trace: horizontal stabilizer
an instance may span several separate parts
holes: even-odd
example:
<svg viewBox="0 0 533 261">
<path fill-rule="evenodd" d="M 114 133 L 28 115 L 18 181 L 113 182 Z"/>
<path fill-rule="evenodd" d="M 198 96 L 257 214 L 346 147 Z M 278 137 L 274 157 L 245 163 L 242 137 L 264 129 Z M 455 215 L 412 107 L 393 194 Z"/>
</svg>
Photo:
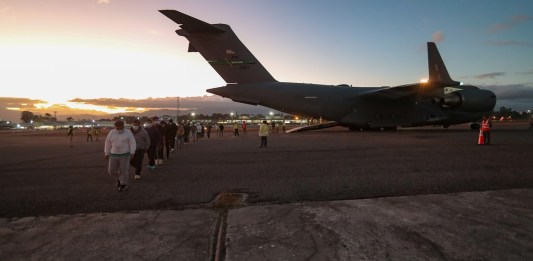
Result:
<svg viewBox="0 0 533 261">
<path fill-rule="evenodd" d="M 210 24 L 175 10 L 160 10 L 161 13 L 179 25 L 181 29 L 175 31 L 178 35 L 186 38 L 189 42 L 188 51 L 200 53 L 206 61 L 224 80 L 228 84 L 272 82 L 276 81 L 257 59 L 238 38 L 229 25 L 223 24 Z"/>
<path fill-rule="evenodd" d="M 163 14 L 176 23 L 181 25 L 180 27 L 190 33 L 224 33 L 225 31 L 210 24 L 175 10 L 158 10 Z"/>
</svg>

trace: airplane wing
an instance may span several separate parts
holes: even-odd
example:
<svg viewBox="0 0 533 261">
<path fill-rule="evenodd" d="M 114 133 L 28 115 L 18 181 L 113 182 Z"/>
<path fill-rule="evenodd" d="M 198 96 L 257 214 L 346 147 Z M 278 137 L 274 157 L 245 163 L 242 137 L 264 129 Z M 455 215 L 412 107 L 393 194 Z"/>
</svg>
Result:
<svg viewBox="0 0 533 261">
<path fill-rule="evenodd" d="M 399 100 L 405 98 L 414 96 L 418 94 L 420 90 L 420 84 L 411 84 L 393 87 L 386 87 L 382 89 L 373 90 L 366 93 L 360 95 L 361 98 L 374 101 L 392 101 Z"/>
</svg>

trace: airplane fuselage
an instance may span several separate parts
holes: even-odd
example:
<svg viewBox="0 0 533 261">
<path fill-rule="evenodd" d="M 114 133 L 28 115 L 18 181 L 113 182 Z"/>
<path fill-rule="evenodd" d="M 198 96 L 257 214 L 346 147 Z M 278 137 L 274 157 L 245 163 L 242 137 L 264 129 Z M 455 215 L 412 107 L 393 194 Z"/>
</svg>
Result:
<svg viewBox="0 0 533 261">
<path fill-rule="evenodd" d="M 364 99 L 361 95 L 388 87 L 352 87 L 345 85 L 338 86 L 330 85 L 280 82 L 268 82 L 266 83 L 240 84 L 229 84 L 223 87 L 209 89 L 206 91 L 230 99 L 234 101 L 254 105 L 260 105 L 296 115 L 325 119 L 338 122 L 343 126 L 359 128 L 374 127 L 388 127 L 393 128 L 399 126 L 450 125 L 477 121 L 485 112 L 466 112 L 453 108 L 442 107 L 432 103 L 431 99 L 413 96 L 406 97 L 402 99 L 390 100 L 383 102 Z"/>
</svg>

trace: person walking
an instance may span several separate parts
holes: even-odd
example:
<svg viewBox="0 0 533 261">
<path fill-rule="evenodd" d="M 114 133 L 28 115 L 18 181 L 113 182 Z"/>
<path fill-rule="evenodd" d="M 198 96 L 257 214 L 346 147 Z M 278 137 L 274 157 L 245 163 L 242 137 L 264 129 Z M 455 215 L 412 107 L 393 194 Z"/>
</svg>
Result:
<svg viewBox="0 0 533 261">
<path fill-rule="evenodd" d="M 224 126 L 221 122 L 219 126 L 219 132 L 220 130 L 219 136 L 223 136 L 224 132 L 223 133 L 224 129 Z"/>
<path fill-rule="evenodd" d="M 176 139 L 178 126 L 173 121 L 173 119 L 169 119 L 169 122 L 167 126 L 168 130 L 170 152 L 172 153 L 175 151 L 176 145 Z M 168 159 L 168 156 L 167 157 Z"/>
<path fill-rule="evenodd" d="M 156 127 L 159 131 L 161 137 L 160 141 L 157 146 L 156 157 L 156 164 L 159 165 L 163 164 L 164 155 L 165 141 L 165 131 L 164 131 L 166 123 L 164 120 L 159 121 L 159 118 L 156 117 L 154 122 Z"/>
<path fill-rule="evenodd" d="M 189 143 L 191 128 L 190 123 L 188 120 L 186 124 L 184 124 L 184 133 L 185 131 L 184 138 L 184 144 L 188 144 Z"/>
<path fill-rule="evenodd" d="M 73 147 L 73 138 L 74 132 L 73 132 L 74 130 L 72 125 L 71 124 L 68 128 L 67 137 L 68 135 L 69 139 L 70 147 Z"/>
<path fill-rule="evenodd" d="M 96 127 L 94 128 L 94 132 L 95 140 L 98 141 L 99 141 L 100 129 L 101 128 Z"/>
<path fill-rule="evenodd" d="M 92 136 L 92 128 L 90 127 L 86 129 L 87 139 L 86 137 L 87 141 L 88 143 L 90 138 L 91 142 L 93 141 Z"/>
<path fill-rule="evenodd" d="M 197 133 L 198 129 L 196 124 L 193 123 L 191 126 L 190 132 L 191 132 L 192 141 L 197 141 Z"/>
<path fill-rule="evenodd" d="M 175 140 L 176 134 L 173 128 L 170 123 L 171 123 L 172 119 L 167 124 L 163 125 L 164 137 L 164 157 L 165 155 L 167 156 L 163 158 L 167 161 L 169 159 L 170 153 L 174 151 L 173 148 Z"/>
<path fill-rule="evenodd" d="M 129 171 L 130 159 L 134 156 L 136 149 L 136 141 L 131 131 L 124 129 L 124 121 L 119 120 L 114 123 L 115 129 L 111 130 L 106 137 L 104 149 L 105 159 L 108 160 L 108 173 L 117 180 L 117 187 L 119 191 L 127 190 L 128 186 Z"/>
<path fill-rule="evenodd" d="M 184 143 L 185 133 L 185 129 L 183 125 L 183 123 L 179 123 L 177 127 L 177 135 L 176 133 L 177 139 L 177 148 L 180 149 L 183 147 Z"/>
<path fill-rule="evenodd" d="M 130 129 L 135 139 L 136 143 L 136 148 L 135 153 L 133 158 L 130 162 L 133 167 L 134 165 L 135 171 L 135 180 L 141 179 L 141 174 L 142 166 L 144 159 L 144 155 L 150 146 L 150 138 L 148 133 L 141 125 L 139 120 L 134 120 L 133 125 Z"/>
<path fill-rule="evenodd" d="M 206 129 L 206 133 L 208 140 L 210 137 L 212 127 L 212 123 L 211 122 L 207 124 Z"/>
<path fill-rule="evenodd" d="M 483 116 L 482 124 L 481 128 L 484 140 L 483 144 L 488 145 L 490 144 L 491 134 L 490 136 L 490 131 L 492 126 L 492 122 L 491 121 L 487 116 Z"/>
<path fill-rule="evenodd" d="M 155 125 L 153 123 L 151 119 L 149 119 L 145 124 L 145 129 L 147 132 L 149 136 L 150 140 L 150 145 L 148 148 L 147 153 L 149 162 L 147 167 L 150 169 L 155 169 L 155 165 L 156 153 L 158 145 L 159 144 L 161 139 L 161 135 L 159 131 Z"/>
<path fill-rule="evenodd" d="M 247 128 L 246 121 L 243 120 L 242 123 L 242 129 L 244 134 L 246 134 Z"/>
<path fill-rule="evenodd" d="M 203 124 L 204 123 L 200 123 L 198 127 L 199 127 L 199 134 L 200 138 L 204 138 L 205 136 L 205 128 Z"/>
<path fill-rule="evenodd" d="M 264 120 L 260 126 L 259 131 L 259 135 L 261 139 L 261 144 L 260 148 L 266 148 L 267 146 L 267 139 L 269 131 L 268 130 L 268 125 L 266 120 Z"/>
<path fill-rule="evenodd" d="M 239 130 L 237 122 L 234 122 L 233 124 L 234 136 L 239 136 Z"/>
</svg>

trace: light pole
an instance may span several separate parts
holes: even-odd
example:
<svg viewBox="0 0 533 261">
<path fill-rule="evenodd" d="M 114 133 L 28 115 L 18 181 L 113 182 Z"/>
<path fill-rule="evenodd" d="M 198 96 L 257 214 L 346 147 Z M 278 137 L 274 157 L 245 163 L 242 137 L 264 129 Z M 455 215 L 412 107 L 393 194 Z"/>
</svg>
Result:
<svg viewBox="0 0 533 261">
<path fill-rule="evenodd" d="M 177 97 L 177 106 L 176 119 L 176 123 L 180 122 L 179 121 L 179 111 L 180 107 L 179 100 L 181 98 Z"/>
</svg>

